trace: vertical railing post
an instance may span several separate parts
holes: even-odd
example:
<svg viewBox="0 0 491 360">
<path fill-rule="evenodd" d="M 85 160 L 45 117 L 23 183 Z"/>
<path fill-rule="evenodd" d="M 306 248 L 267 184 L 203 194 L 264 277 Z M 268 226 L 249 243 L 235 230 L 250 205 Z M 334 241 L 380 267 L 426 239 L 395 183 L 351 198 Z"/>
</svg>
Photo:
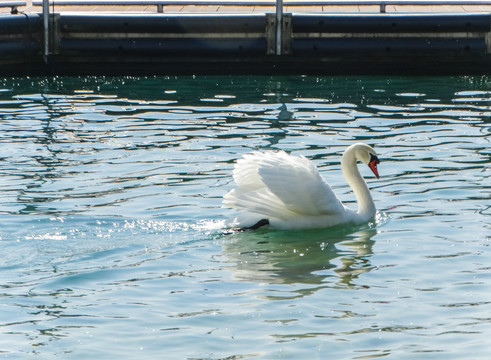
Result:
<svg viewBox="0 0 491 360">
<path fill-rule="evenodd" d="M 49 50 L 50 49 L 49 44 L 49 33 L 50 35 L 49 26 L 49 0 L 43 0 L 42 6 L 43 26 L 44 48 L 43 55 L 45 63 L 47 63 L 48 62 Z"/>
<path fill-rule="evenodd" d="M 276 0 L 276 48 L 275 52 L 277 56 L 282 54 L 282 44 L 283 36 L 282 32 L 283 24 L 283 0 Z"/>
</svg>

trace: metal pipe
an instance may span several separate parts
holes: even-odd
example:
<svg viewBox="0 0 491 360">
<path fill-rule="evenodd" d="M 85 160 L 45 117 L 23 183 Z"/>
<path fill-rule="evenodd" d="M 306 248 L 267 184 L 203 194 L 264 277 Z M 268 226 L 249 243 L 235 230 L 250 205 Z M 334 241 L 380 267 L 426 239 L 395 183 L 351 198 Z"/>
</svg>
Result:
<svg viewBox="0 0 491 360">
<path fill-rule="evenodd" d="M 283 18 L 283 0 L 276 0 L 276 48 L 275 52 L 277 56 L 282 54 L 282 44 L 283 36 L 282 32 Z"/>
<path fill-rule="evenodd" d="M 62 5 L 66 6 L 73 5 L 144 5 L 211 5 L 252 6 L 256 5 L 273 6 L 278 2 L 274 0 L 50 0 L 50 4 Z M 347 5 L 418 5 L 491 5 L 491 1 L 487 0 L 285 0 L 283 5 L 292 6 Z M 39 6 L 45 0 L 32 0 L 33 6 Z"/>
<path fill-rule="evenodd" d="M 44 50 L 43 54 L 45 63 L 49 62 L 48 61 L 49 51 L 49 32 L 50 34 L 49 27 L 49 0 L 43 0 L 42 6 L 43 28 L 43 32 Z"/>
</svg>

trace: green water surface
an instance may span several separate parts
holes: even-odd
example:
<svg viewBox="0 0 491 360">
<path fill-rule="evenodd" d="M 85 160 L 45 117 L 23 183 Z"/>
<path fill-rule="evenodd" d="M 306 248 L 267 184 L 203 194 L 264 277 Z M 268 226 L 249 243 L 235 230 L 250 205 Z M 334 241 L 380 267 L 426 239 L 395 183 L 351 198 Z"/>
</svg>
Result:
<svg viewBox="0 0 491 360">
<path fill-rule="evenodd" d="M 489 359 L 491 352 L 491 206 L 490 155 L 491 79 L 487 77 L 390 78 L 370 77 L 179 77 L 9 78 L 0 82 L 0 359 L 358 359 Z M 356 208 L 354 197 L 341 174 L 340 157 L 345 148 L 358 140 L 374 145 L 380 156 L 379 181 L 362 167 L 379 212 L 376 221 L 362 226 L 305 231 L 261 231 L 223 235 L 219 224 L 234 212 L 221 208 L 221 197 L 234 186 L 231 174 L 235 160 L 256 149 L 281 149 L 311 158 L 339 197 L 350 207 Z"/>
</svg>

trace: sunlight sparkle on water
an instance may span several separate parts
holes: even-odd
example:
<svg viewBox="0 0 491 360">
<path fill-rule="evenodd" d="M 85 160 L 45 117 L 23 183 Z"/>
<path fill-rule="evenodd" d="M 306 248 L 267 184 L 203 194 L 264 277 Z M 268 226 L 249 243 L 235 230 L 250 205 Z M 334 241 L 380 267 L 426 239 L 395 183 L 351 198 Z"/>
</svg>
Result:
<svg viewBox="0 0 491 360">
<path fill-rule="evenodd" d="M 325 359 L 464 359 L 487 360 L 491 351 L 489 319 L 491 282 L 488 260 L 491 256 L 490 177 L 491 82 L 488 76 L 427 78 L 367 77 L 227 77 L 205 76 L 155 77 L 10 78 L 0 79 L 0 143 L 4 148 L 0 165 L 0 213 L 1 287 L 0 352 L 4 358 L 133 359 L 135 353 L 146 359 Z M 311 158 L 338 197 L 351 209 L 356 209 L 355 197 L 341 174 L 340 157 L 346 147 L 359 140 L 374 146 L 381 161 L 377 181 L 366 166 L 360 166 L 378 210 L 375 220 L 367 224 L 304 231 L 224 231 L 225 221 L 237 214 L 222 207 L 222 198 L 233 186 L 232 171 L 235 161 L 253 150 L 280 149 Z"/>
</svg>

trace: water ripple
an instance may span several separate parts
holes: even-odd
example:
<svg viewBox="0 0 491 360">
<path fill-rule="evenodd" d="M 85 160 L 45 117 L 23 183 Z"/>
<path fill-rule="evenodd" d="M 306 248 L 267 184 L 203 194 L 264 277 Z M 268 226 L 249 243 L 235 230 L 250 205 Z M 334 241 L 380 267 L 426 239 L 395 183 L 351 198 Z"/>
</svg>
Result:
<svg viewBox="0 0 491 360">
<path fill-rule="evenodd" d="M 146 77 L 24 78 L 0 79 L 0 212 L 1 284 L 0 350 L 6 357 L 72 358 L 132 358 L 136 352 L 147 358 L 161 357 L 163 350 L 168 358 L 323 358 L 327 352 L 331 358 L 467 358 L 471 350 L 475 359 L 489 358 L 490 269 L 486 261 L 490 255 L 490 135 L 491 97 L 489 77 L 421 78 L 242 77 Z M 379 210 L 375 223 L 360 227 L 299 232 L 264 231 L 226 235 L 219 230 L 229 211 L 221 208 L 221 198 L 232 186 L 231 170 L 236 159 L 255 149 L 281 149 L 311 157 L 346 206 L 356 207 L 354 197 L 341 175 L 340 156 L 344 148 L 358 140 L 374 145 L 380 156 L 380 181 L 373 178 L 361 166 Z"/>
</svg>

